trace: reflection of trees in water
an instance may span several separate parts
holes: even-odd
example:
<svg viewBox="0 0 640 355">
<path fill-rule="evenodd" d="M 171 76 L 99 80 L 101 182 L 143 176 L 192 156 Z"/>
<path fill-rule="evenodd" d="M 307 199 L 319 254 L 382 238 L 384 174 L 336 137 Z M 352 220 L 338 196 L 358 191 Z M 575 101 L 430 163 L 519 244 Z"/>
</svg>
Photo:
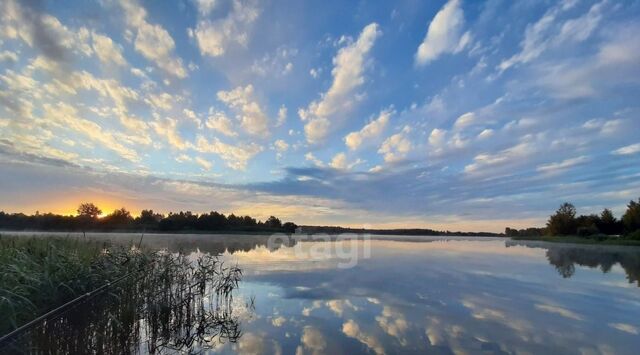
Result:
<svg viewBox="0 0 640 355">
<path fill-rule="evenodd" d="M 127 353 L 202 352 L 227 342 L 235 342 L 241 337 L 240 318 L 234 310 L 233 294 L 241 279 L 242 272 L 239 268 L 225 265 L 212 256 L 206 255 L 194 261 L 182 254 L 166 254 L 158 256 L 149 269 L 112 289 L 109 294 L 80 305 L 54 319 L 44 322 L 19 338 L 11 346 L 15 352 L 62 353 L 74 354 L 87 353 L 98 353 L 121 354 Z M 251 310 L 254 303 L 243 305 Z"/>
<path fill-rule="evenodd" d="M 195 237 L 176 235 L 165 245 L 160 245 L 160 247 L 165 247 L 172 251 L 180 251 L 189 252 L 197 250 L 214 255 L 218 255 L 227 251 L 232 254 L 239 251 L 248 252 L 258 247 L 267 247 L 272 251 L 279 249 L 281 247 L 292 247 L 296 245 L 296 240 L 290 236 L 284 235 L 273 237 L 266 235 L 211 236 L 199 236 Z M 150 247 L 154 247 L 153 235 L 145 240 L 145 245 L 148 241 Z"/>
<path fill-rule="evenodd" d="M 599 268 L 604 273 L 609 272 L 615 264 L 619 264 L 625 272 L 627 278 L 630 283 L 636 283 L 640 287 L 640 250 L 636 248 L 624 247 L 614 247 L 574 246 L 531 243 L 524 241 L 506 241 L 507 247 L 512 246 L 521 246 L 547 249 L 546 256 L 550 264 L 554 266 L 560 275 L 566 278 L 572 277 L 575 272 L 575 265 L 586 266 L 592 268 Z"/>
</svg>

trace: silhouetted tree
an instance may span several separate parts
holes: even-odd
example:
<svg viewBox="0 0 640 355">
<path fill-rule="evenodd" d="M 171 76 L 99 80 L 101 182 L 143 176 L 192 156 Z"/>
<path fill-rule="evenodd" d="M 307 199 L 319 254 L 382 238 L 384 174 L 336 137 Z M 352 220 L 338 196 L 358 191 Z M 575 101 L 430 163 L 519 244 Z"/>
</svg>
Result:
<svg viewBox="0 0 640 355">
<path fill-rule="evenodd" d="M 115 210 L 113 212 L 105 217 L 101 220 L 101 224 L 105 227 L 110 229 L 113 228 L 125 228 L 129 227 L 132 223 L 133 219 L 129 211 L 123 207 Z"/>
<path fill-rule="evenodd" d="M 609 209 L 605 208 L 600 215 L 599 222 L 597 226 L 600 231 L 605 234 L 609 235 L 620 234 L 622 231 L 621 221 L 617 220 L 613 214 Z"/>
<path fill-rule="evenodd" d="M 571 203 L 565 202 L 559 208 L 554 215 L 550 216 L 550 217 L 547 223 L 547 234 L 552 235 L 572 235 L 576 234 L 577 225 L 575 217 L 576 213 L 576 209 Z"/>
<path fill-rule="evenodd" d="M 265 221 L 265 225 L 270 228 L 281 228 L 282 226 L 282 225 L 281 221 L 277 218 L 273 216 L 271 216 Z"/>
<path fill-rule="evenodd" d="M 631 200 L 627 206 L 627 209 L 622 218 L 623 225 L 626 232 L 630 234 L 640 229 L 640 197 L 637 202 Z"/>
<path fill-rule="evenodd" d="M 97 206 L 92 203 L 83 203 L 78 207 L 77 212 L 79 217 L 81 217 L 93 219 L 97 218 L 102 212 Z"/>
<path fill-rule="evenodd" d="M 295 223 L 289 222 L 287 222 L 283 224 L 282 227 L 286 233 L 295 233 L 297 226 Z"/>
<path fill-rule="evenodd" d="M 142 210 L 140 216 L 135 220 L 138 225 L 142 226 L 144 230 L 149 229 L 156 229 L 159 223 L 164 217 L 163 215 L 156 213 L 152 210 Z"/>
<path fill-rule="evenodd" d="M 545 234 L 545 229 L 543 228 L 538 228 L 532 227 L 524 229 L 519 230 L 508 227 L 505 230 L 504 234 L 509 237 L 537 237 L 541 236 Z"/>
<path fill-rule="evenodd" d="M 593 235 L 601 233 L 600 232 L 597 226 L 600 224 L 600 218 L 598 215 L 592 214 L 590 215 L 581 215 L 576 218 L 576 228 L 577 226 L 576 234 L 582 236 L 588 236 Z"/>
</svg>

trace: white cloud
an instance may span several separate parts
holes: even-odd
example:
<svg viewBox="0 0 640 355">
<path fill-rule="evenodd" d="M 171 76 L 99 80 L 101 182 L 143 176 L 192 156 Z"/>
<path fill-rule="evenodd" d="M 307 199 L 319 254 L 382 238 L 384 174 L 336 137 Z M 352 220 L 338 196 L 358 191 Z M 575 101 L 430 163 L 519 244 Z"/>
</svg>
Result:
<svg viewBox="0 0 640 355">
<path fill-rule="evenodd" d="M 282 46 L 277 48 L 273 54 L 269 53 L 265 54 L 262 58 L 253 62 L 250 69 L 252 73 L 261 76 L 268 76 L 276 77 L 288 75 L 293 70 L 294 66 L 291 60 L 298 54 L 298 50 L 295 48 L 291 48 L 284 46 Z"/>
<path fill-rule="evenodd" d="M 49 104 L 43 104 L 44 115 L 47 119 L 56 124 L 67 129 L 70 129 L 83 134 L 93 141 L 100 143 L 102 148 L 113 150 L 115 152 L 125 159 L 136 162 L 140 158 L 134 150 L 124 146 L 116 139 L 112 133 L 103 130 L 101 126 L 96 123 L 79 117 L 78 111 L 73 107 L 67 104 L 61 102 L 54 106 Z"/>
<path fill-rule="evenodd" d="M 469 112 L 464 114 L 459 117 L 458 118 L 454 124 L 454 128 L 457 129 L 461 129 L 468 126 L 473 124 L 476 118 L 475 114 L 473 112 Z"/>
<path fill-rule="evenodd" d="M 248 162 L 251 159 L 257 154 L 263 150 L 263 148 L 255 143 L 245 144 L 237 146 L 232 145 L 221 142 L 217 137 L 211 142 L 207 141 L 204 137 L 198 136 L 196 143 L 195 149 L 203 153 L 214 153 L 220 156 L 231 169 L 238 170 L 245 170 Z"/>
<path fill-rule="evenodd" d="M 201 166 L 204 170 L 209 171 L 212 167 L 213 165 L 214 164 L 209 161 L 205 159 L 200 157 L 197 157 L 194 159 L 197 164 Z"/>
<path fill-rule="evenodd" d="M 591 6 L 588 12 L 582 16 L 568 20 L 563 24 L 558 35 L 554 40 L 556 45 L 560 45 L 568 41 L 572 41 L 579 42 L 584 41 L 590 37 L 590 36 L 597 27 L 602 19 L 604 8 L 608 0 L 604 0 Z"/>
<path fill-rule="evenodd" d="M 397 162 L 403 160 L 410 151 L 412 147 L 411 142 L 406 135 L 410 132 L 410 128 L 406 125 L 401 132 L 393 135 L 386 139 L 379 148 L 378 153 L 383 154 L 385 162 L 390 163 Z"/>
<path fill-rule="evenodd" d="M 200 19 L 195 29 L 189 31 L 189 35 L 195 38 L 201 53 L 204 56 L 218 57 L 223 55 L 231 44 L 236 44 L 247 47 L 248 42 L 250 25 L 258 18 L 259 12 L 256 4 L 252 1 L 233 0 L 231 11 L 223 18 L 213 21 L 205 19 Z"/>
<path fill-rule="evenodd" d="M 92 35 L 93 45 L 93 49 L 100 61 L 106 64 L 114 64 L 122 66 L 128 64 L 122 55 L 122 51 L 120 47 L 113 42 L 112 39 L 106 36 L 93 32 Z"/>
<path fill-rule="evenodd" d="M 191 162 L 193 159 L 189 156 L 185 154 L 180 154 L 179 156 L 175 158 L 176 161 L 181 163 L 186 162 Z"/>
<path fill-rule="evenodd" d="M 198 117 L 194 111 L 185 108 L 183 111 L 184 116 L 190 121 L 194 123 L 199 129 L 202 128 L 202 121 Z"/>
<path fill-rule="evenodd" d="M 462 33 L 464 25 L 464 13 L 462 9 L 460 0 L 449 0 L 445 5 L 435 16 L 430 24 L 426 35 L 423 41 L 419 46 L 415 56 L 416 65 L 424 65 L 436 59 L 441 55 L 447 53 L 457 53 L 464 49 L 470 41 L 471 37 L 470 32 Z"/>
<path fill-rule="evenodd" d="M 309 152 L 305 154 L 305 160 L 312 162 L 315 165 L 319 167 L 323 167 L 324 165 L 324 163 L 313 154 L 314 153 Z"/>
<path fill-rule="evenodd" d="M 176 100 L 169 94 L 164 92 L 159 94 L 150 94 L 144 99 L 146 103 L 156 110 L 162 110 L 167 111 L 172 110 L 173 104 Z"/>
<path fill-rule="evenodd" d="M 640 59 L 640 38 L 636 35 L 640 29 L 639 25 L 629 25 L 611 28 L 607 33 L 606 40 L 601 43 L 595 56 L 587 57 L 582 57 L 579 61 L 571 60 L 558 61 L 538 68 L 535 74 L 534 83 L 549 91 L 553 97 L 562 99 L 590 98 L 604 95 L 630 84 L 638 84 L 640 80 L 640 74 L 637 63 Z"/>
<path fill-rule="evenodd" d="M 103 79 L 97 78 L 90 73 L 83 71 L 81 72 L 74 72 L 69 75 L 69 80 L 65 81 L 71 86 L 63 88 L 63 90 L 71 91 L 74 95 L 76 90 L 82 89 L 87 90 L 95 90 L 100 96 L 110 98 L 113 102 L 115 107 L 110 109 L 110 114 L 116 115 L 123 126 L 141 135 L 145 135 L 147 127 L 147 123 L 129 114 L 127 108 L 127 103 L 136 101 L 139 99 L 137 91 L 122 85 L 114 79 Z M 61 89 L 57 87 L 53 90 L 58 91 Z"/>
<path fill-rule="evenodd" d="M 441 147 L 445 141 L 445 139 L 447 131 L 443 129 L 440 129 L 437 128 L 433 129 L 429 136 L 428 140 L 430 145 L 438 147 Z"/>
<path fill-rule="evenodd" d="M 612 153 L 616 155 L 628 155 L 640 153 L 640 143 L 635 143 L 637 144 L 634 144 L 622 147 L 613 151 Z"/>
<path fill-rule="evenodd" d="M 148 23 L 146 19 L 147 15 L 146 10 L 135 1 L 131 1 L 121 0 L 120 3 L 125 11 L 126 22 L 130 29 L 135 31 L 135 37 L 134 48 L 147 59 L 155 63 L 161 69 L 167 73 L 180 78 L 185 78 L 188 74 L 180 58 L 176 57 L 174 52 L 175 46 L 175 42 L 168 32 L 160 25 Z"/>
<path fill-rule="evenodd" d="M 304 131 L 308 142 L 313 144 L 321 142 L 328 134 L 330 126 L 329 120 L 325 118 L 316 118 L 311 120 L 304 127 Z"/>
<path fill-rule="evenodd" d="M 311 70 L 310 68 L 309 74 L 315 79 L 317 79 L 320 75 L 322 72 L 322 68 L 312 68 Z"/>
<path fill-rule="evenodd" d="M 238 135 L 233 129 L 232 121 L 222 112 L 218 111 L 214 111 L 208 118 L 205 124 L 208 128 L 215 130 L 227 136 L 234 137 Z"/>
<path fill-rule="evenodd" d="M 344 170 L 349 170 L 364 162 L 360 159 L 356 159 L 356 160 L 352 162 L 349 162 L 345 153 L 344 152 L 340 152 L 335 155 L 332 159 L 329 165 L 333 168 L 335 169 Z"/>
<path fill-rule="evenodd" d="M 171 146 L 179 150 L 183 150 L 188 147 L 187 143 L 183 140 L 178 131 L 177 126 L 177 120 L 170 118 L 166 118 L 162 119 L 158 119 L 150 124 L 158 135 L 164 137 Z"/>
<path fill-rule="evenodd" d="M 30 6 L 26 3 L 7 0 L 0 3 L 0 34 L 1 38 L 20 39 L 29 46 L 37 49 L 48 59 L 58 63 L 71 60 L 70 53 L 88 57 L 94 54 L 90 45 L 90 34 L 87 28 L 71 29 L 65 26 L 55 17 L 48 14 L 39 12 L 35 7 Z"/>
<path fill-rule="evenodd" d="M 485 153 L 476 155 L 474 158 L 474 162 L 465 166 L 464 171 L 467 174 L 478 174 L 489 173 L 496 167 L 506 166 L 510 164 L 526 162 L 524 161 L 535 152 L 536 148 L 534 144 L 530 140 L 526 140 L 516 145 L 493 154 Z"/>
<path fill-rule="evenodd" d="M 14 52 L 6 50 L 5 50 L 1 52 L 0 53 L 0 62 L 7 62 L 14 63 L 18 61 L 18 55 Z"/>
<path fill-rule="evenodd" d="M 564 160 L 560 162 L 546 164 L 537 166 L 536 170 L 545 174 L 556 174 L 565 171 L 570 168 L 583 163 L 589 161 L 589 158 L 585 156 L 579 156 L 581 157 L 572 158 Z"/>
<path fill-rule="evenodd" d="M 288 113 L 287 107 L 283 105 L 279 108 L 277 120 L 276 127 L 279 127 L 283 125 L 286 121 Z"/>
<path fill-rule="evenodd" d="M 349 133 L 344 139 L 345 143 L 349 149 L 354 150 L 359 148 L 365 140 L 368 141 L 381 135 L 386 127 L 392 114 L 392 111 L 384 110 L 379 114 L 378 118 L 370 122 L 366 125 L 359 131 Z"/>
<path fill-rule="evenodd" d="M 257 136 L 265 136 L 269 134 L 268 125 L 268 119 L 263 110 L 254 98 L 254 89 L 252 85 L 248 85 L 245 87 L 239 87 L 230 91 L 218 91 L 217 96 L 219 100 L 223 102 L 236 111 L 238 120 L 239 120 L 242 128 L 249 134 Z"/>
<path fill-rule="evenodd" d="M 308 142 L 313 144 L 321 142 L 329 132 L 331 121 L 351 110 L 357 99 L 356 90 L 365 83 L 364 72 L 366 58 L 380 32 L 376 23 L 371 23 L 364 28 L 357 41 L 343 47 L 333 59 L 334 67 L 332 71 L 333 79 L 331 87 L 321 95 L 321 100 L 311 102 L 307 108 L 298 110 L 302 121 L 308 121 L 305 130 Z"/>
<path fill-rule="evenodd" d="M 330 166 L 336 169 L 345 169 L 347 168 L 346 155 L 345 153 L 337 153 L 333 158 L 330 164 Z"/>
<path fill-rule="evenodd" d="M 194 0 L 196 4 L 198 11 L 201 16 L 208 16 L 213 9 L 215 8 L 218 3 L 218 0 Z"/>
<path fill-rule="evenodd" d="M 280 153 L 282 153 L 288 150 L 289 146 L 290 145 L 283 140 L 281 139 L 277 140 L 276 140 L 273 145 L 276 150 Z"/>
<path fill-rule="evenodd" d="M 575 5 L 576 1 L 563 1 L 558 3 L 550 9 L 536 22 L 527 26 L 525 32 L 525 36 L 520 45 L 522 50 L 508 59 L 502 61 L 498 67 L 501 72 L 515 65 L 527 63 L 537 58 L 550 47 L 557 46 L 572 42 L 580 42 L 586 40 L 592 33 L 598 25 L 602 17 L 602 12 L 606 1 L 593 5 L 585 15 L 574 19 L 569 20 L 560 25 L 557 20 L 562 13 L 570 9 Z"/>
<path fill-rule="evenodd" d="M 285 67 L 282 73 L 285 75 L 289 73 L 293 70 L 293 64 L 292 62 L 288 62 L 285 66 Z"/>
<path fill-rule="evenodd" d="M 368 171 L 372 173 L 376 173 L 380 172 L 384 169 L 381 165 L 377 165 L 373 167 L 368 170 Z"/>
<path fill-rule="evenodd" d="M 484 139 L 488 138 L 492 136 L 494 132 L 492 129 L 485 129 L 478 134 L 478 139 Z"/>
</svg>

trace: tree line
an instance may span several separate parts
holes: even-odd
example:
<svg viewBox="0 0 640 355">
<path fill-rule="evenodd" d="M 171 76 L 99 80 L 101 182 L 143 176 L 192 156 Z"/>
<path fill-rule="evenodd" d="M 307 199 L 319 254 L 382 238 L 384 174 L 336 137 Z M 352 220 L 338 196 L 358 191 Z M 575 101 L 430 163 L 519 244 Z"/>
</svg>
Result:
<svg viewBox="0 0 640 355">
<path fill-rule="evenodd" d="M 630 201 L 625 212 L 619 220 L 613 215 L 612 211 L 606 208 L 599 214 L 580 215 L 576 217 L 576 209 L 574 205 L 568 202 L 563 203 L 554 214 L 550 216 L 545 228 L 530 228 L 517 230 L 507 227 L 504 232 L 508 236 L 581 236 L 585 237 L 601 235 L 619 235 L 631 239 L 640 239 L 640 198 L 636 201 Z"/>
<path fill-rule="evenodd" d="M 208 213 L 196 214 L 189 211 L 171 212 L 167 215 L 157 213 L 152 210 L 142 210 L 139 216 L 135 217 L 125 208 L 120 208 L 101 218 L 102 211 L 94 203 L 83 203 L 78 207 L 76 216 L 65 216 L 51 213 L 28 215 L 21 213 L 7 213 L 0 211 L 0 229 L 11 230 L 81 231 L 220 231 L 273 232 L 294 233 L 297 226 L 291 222 L 282 223 L 279 218 L 271 216 L 263 222 L 249 216 L 237 216 L 233 214 L 226 215 L 213 211 Z"/>
<path fill-rule="evenodd" d="M 304 233 L 309 234 L 321 233 L 326 234 L 340 234 L 344 233 L 359 234 L 396 235 L 425 236 L 500 236 L 500 233 L 482 232 L 472 232 L 450 231 L 449 230 L 443 231 L 421 228 L 384 229 L 351 228 L 335 226 L 301 226 Z"/>
</svg>

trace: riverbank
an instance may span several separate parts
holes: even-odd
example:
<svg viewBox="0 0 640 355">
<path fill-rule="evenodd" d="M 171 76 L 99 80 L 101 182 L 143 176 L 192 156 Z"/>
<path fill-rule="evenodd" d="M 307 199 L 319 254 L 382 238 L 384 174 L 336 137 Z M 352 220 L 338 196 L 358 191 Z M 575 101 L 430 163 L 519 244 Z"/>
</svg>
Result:
<svg viewBox="0 0 640 355">
<path fill-rule="evenodd" d="M 640 240 L 628 239 L 620 237 L 589 237 L 567 236 L 531 236 L 529 237 L 523 236 L 512 237 L 511 240 L 523 240 L 540 241 L 556 243 L 579 244 L 608 245 L 636 246 L 640 246 Z"/>
</svg>

